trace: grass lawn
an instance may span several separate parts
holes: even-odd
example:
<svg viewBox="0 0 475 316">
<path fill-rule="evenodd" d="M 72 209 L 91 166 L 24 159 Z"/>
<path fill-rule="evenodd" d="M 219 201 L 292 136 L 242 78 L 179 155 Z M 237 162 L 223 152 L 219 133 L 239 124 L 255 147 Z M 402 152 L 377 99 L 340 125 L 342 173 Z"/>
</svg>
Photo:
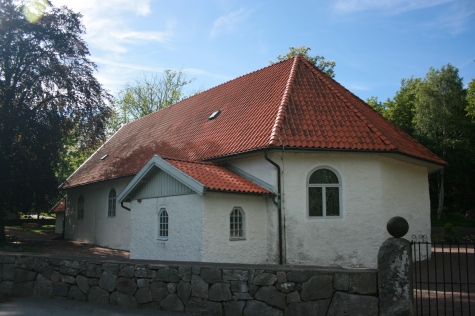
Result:
<svg viewBox="0 0 475 316">
<path fill-rule="evenodd" d="M 55 230 L 55 225 L 42 225 L 44 226 L 32 227 L 12 226 L 6 226 L 5 229 L 10 230 L 15 230 L 27 232 L 42 233 L 50 232 L 54 232 Z"/>
</svg>

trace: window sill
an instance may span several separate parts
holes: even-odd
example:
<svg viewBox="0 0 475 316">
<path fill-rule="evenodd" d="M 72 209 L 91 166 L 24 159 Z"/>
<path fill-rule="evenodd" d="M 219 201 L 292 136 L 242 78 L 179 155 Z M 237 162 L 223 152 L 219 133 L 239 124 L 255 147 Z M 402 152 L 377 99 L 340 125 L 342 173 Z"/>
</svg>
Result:
<svg viewBox="0 0 475 316">
<path fill-rule="evenodd" d="M 159 242 L 163 242 L 168 241 L 168 238 L 158 238 L 157 241 Z"/>
<path fill-rule="evenodd" d="M 230 241 L 234 241 L 245 240 L 247 239 L 244 237 L 232 237 L 234 238 L 229 238 Z"/>
</svg>

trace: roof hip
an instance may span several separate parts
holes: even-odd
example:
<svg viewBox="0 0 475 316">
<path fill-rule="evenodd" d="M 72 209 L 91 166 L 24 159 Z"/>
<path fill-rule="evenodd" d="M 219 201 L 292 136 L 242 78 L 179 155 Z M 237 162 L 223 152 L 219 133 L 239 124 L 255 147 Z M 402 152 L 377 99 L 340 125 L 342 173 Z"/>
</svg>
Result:
<svg viewBox="0 0 475 316">
<path fill-rule="evenodd" d="M 277 133 L 280 132 L 285 113 L 285 107 L 288 103 L 290 98 L 291 87 L 293 84 L 295 78 L 295 74 L 297 69 L 297 64 L 299 60 L 304 58 L 297 54 L 294 58 L 288 79 L 286 85 L 276 117 L 275 122 L 272 129 L 269 141 L 269 145 L 278 146 L 277 140 L 281 140 Z"/>
<path fill-rule="evenodd" d="M 306 66 L 310 68 L 311 71 L 315 73 L 320 80 L 332 91 L 333 91 L 338 98 L 353 112 L 354 112 L 357 117 L 361 119 L 361 121 L 381 139 L 383 143 L 389 146 L 393 151 L 398 148 L 387 138 L 372 124 L 368 120 L 360 111 L 353 106 L 349 100 L 338 91 L 333 85 L 329 84 L 328 79 L 318 71 L 315 66 L 311 65 L 304 57 L 303 61 Z"/>
</svg>

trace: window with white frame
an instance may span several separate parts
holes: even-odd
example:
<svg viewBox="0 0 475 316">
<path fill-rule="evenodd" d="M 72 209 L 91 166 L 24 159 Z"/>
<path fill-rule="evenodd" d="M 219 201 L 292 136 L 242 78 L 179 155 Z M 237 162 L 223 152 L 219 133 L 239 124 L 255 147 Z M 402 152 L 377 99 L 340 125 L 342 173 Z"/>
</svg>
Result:
<svg viewBox="0 0 475 316">
<path fill-rule="evenodd" d="M 245 217 L 242 208 L 238 207 L 234 207 L 230 214 L 230 240 L 236 240 L 245 239 Z"/>
<path fill-rule="evenodd" d="M 80 195 L 78 199 L 77 208 L 77 219 L 83 219 L 84 217 L 84 199 L 83 195 Z"/>
<path fill-rule="evenodd" d="M 108 217 L 115 217 L 116 215 L 116 193 L 115 189 L 111 189 L 109 193 L 108 204 Z"/>
<path fill-rule="evenodd" d="M 308 193 L 308 217 L 341 217 L 341 182 L 337 173 L 329 168 L 319 168 L 311 173 L 307 183 Z"/>
<path fill-rule="evenodd" d="M 168 229 L 169 217 L 167 212 L 165 208 L 161 208 L 159 212 L 158 219 L 158 239 L 161 240 L 168 240 Z"/>
</svg>

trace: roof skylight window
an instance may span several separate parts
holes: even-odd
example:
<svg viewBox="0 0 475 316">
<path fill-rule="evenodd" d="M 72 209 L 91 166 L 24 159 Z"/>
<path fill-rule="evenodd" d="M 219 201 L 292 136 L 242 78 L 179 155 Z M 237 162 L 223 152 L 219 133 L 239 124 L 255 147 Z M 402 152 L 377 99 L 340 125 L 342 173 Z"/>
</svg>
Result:
<svg viewBox="0 0 475 316">
<path fill-rule="evenodd" d="M 102 161 L 103 161 L 110 155 L 108 154 L 105 155 L 99 159 Z"/>
<path fill-rule="evenodd" d="M 214 112 L 209 116 L 208 121 L 213 120 L 219 116 L 221 112 L 222 111 L 218 110 Z"/>
</svg>

